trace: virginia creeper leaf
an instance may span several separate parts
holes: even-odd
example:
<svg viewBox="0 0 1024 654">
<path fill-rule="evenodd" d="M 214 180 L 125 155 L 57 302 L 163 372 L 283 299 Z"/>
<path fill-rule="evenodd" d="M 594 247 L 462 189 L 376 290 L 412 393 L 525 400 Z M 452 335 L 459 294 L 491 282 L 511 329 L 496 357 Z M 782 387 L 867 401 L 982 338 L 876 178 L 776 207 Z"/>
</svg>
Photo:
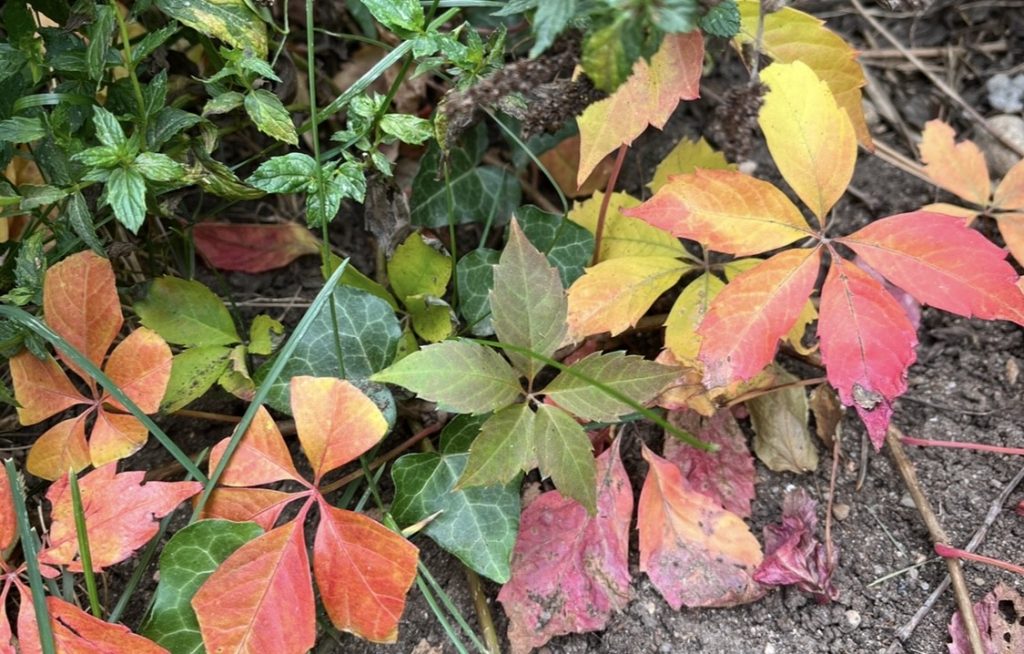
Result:
<svg viewBox="0 0 1024 654">
<path fill-rule="evenodd" d="M 762 560 L 760 546 L 747 527 L 737 515 L 720 507 L 718 503 L 696 491 L 684 480 L 678 467 L 653 453 L 644 445 L 643 457 L 651 465 L 639 499 L 638 516 L 640 570 L 646 572 L 654 585 L 673 609 L 678 610 L 683 606 L 733 606 L 758 599 L 764 592 L 751 576 Z"/>
<path fill-rule="evenodd" d="M 145 327 L 140 327 L 123 339 L 112 351 L 103 370 L 111 380 L 145 413 L 154 413 L 158 410 L 170 376 L 172 355 L 167 343 L 154 331 Z M 128 412 L 118 401 L 105 394 L 101 400 L 109 404 L 116 410 Z"/>
<path fill-rule="evenodd" d="M 925 165 L 925 172 L 935 184 L 969 202 L 982 207 L 987 205 L 991 192 L 991 184 L 988 167 L 984 155 L 974 142 L 967 140 L 958 143 L 954 142 L 956 135 L 952 127 L 940 120 L 931 120 L 925 125 L 920 146 L 921 158 Z"/>
<path fill-rule="evenodd" d="M 133 633 L 124 625 L 110 623 L 90 615 L 78 607 L 59 598 L 50 596 L 46 598 L 47 608 L 53 629 L 54 646 L 57 652 L 67 652 L 73 654 L 166 654 L 166 650 L 143 637 Z M 38 628 L 31 595 L 24 587 L 19 587 L 22 607 L 18 618 L 20 651 L 24 654 L 41 654 L 42 650 L 38 633 Z"/>
<path fill-rule="evenodd" d="M 274 528 L 283 509 L 298 498 L 295 494 L 262 488 L 242 488 L 218 487 L 211 495 L 204 508 L 203 517 L 213 516 L 235 522 L 254 522 L 266 531 Z"/>
<path fill-rule="evenodd" d="M 685 255 L 685 250 L 679 240 L 662 230 L 651 227 L 643 221 L 625 216 L 623 212 L 640 204 L 640 201 L 624 193 L 614 192 L 609 200 L 598 261 L 623 257 L 659 256 L 664 257 L 679 257 Z M 568 216 L 570 220 L 584 227 L 592 233 L 596 233 L 603 196 L 602 192 L 596 192 L 590 199 L 575 203 Z"/>
<path fill-rule="evenodd" d="M 787 492 L 782 505 L 782 522 L 768 525 L 764 528 L 765 558 L 755 573 L 755 580 L 766 585 L 795 585 L 802 590 L 812 594 L 822 603 L 838 598 L 838 594 L 831 581 L 838 561 L 838 551 L 833 543 L 830 559 L 828 548 L 817 540 L 815 532 L 817 525 L 816 504 L 801 487 Z"/>
<path fill-rule="evenodd" d="M 633 508 L 633 493 L 619 455 L 617 442 L 597 459 L 597 514 L 590 514 L 577 502 L 556 491 L 543 493 L 524 509 L 512 561 L 512 579 L 502 587 L 498 597 L 510 619 L 508 635 L 513 654 L 523 654 L 543 645 L 553 636 L 604 629 L 612 612 L 625 608 L 631 595 L 628 565 L 629 525 Z"/>
<path fill-rule="evenodd" d="M 225 305 L 208 287 L 197 281 L 163 276 L 152 282 L 145 297 L 133 305 L 143 324 L 153 330 L 170 343 L 187 346 L 231 345 L 240 342 L 233 320 Z"/>
<path fill-rule="evenodd" d="M 818 453 L 808 431 L 809 407 L 804 387 L 796 385 L 789 386 L 751 399 L 746 402 L 755 434 L 753 446 L 759 460 L 773 471 L 787 471 L 799 473 L 814 471 L 818 464 Z M 793 384 L 799 378 L 780 368 L 776 372 L 776 379 L 782 384 Z"/>
<path fill-rule="evenodd" d="M 702 339 L 697 333 L 697 329 L 706 314 L 711 302 L 726 285 L 719 278 L 709 273 L 703 273 L 684 288 L 670 310 L 665 326 L 665 347 L 672 352 L 679 364 L 689 367 L 702 366 L 698 358 Z"/>
<path fill-rule="evenodd" d="M 539 404 L 533 424 L 533 442 L 542 475 L 550 477 L 562 494 L 581 503 L 592 516 L 596 510 L 595 467 L 591 443 L 583 428 L 574 418 L 561 409 L 545 404 Z"/>
<path fill-rule="evenodd" d="M 721 152 L 714 150 L 702 136 L 695 141 L 684 138 L 661 161 L 656 167 L 653 178 L 648 185 L 652 192 L 656 192 L 666 184 L 672 176 L 692 173 L 699 169 L 736 170 L 736 165 L 729 163 Z"/>
<path fill-rule="evenodd" d="M 1024 644 L 1024 597 L 1011 587 L 999 581 L 994 589 L 972 607 L 982 640 L 984 654 L 1011 654 Z M 952 642 L 947 645 L 949 654 L 971 654 L 972 648 L 960 612 L 956 611 L 951 618 L 948 629 Z"/>
<path fill-rule="evenodd" d="M 194 226 L 193 235 L 197 250 L 212 267 L 224 270 L 257 273 L 284 267 L 300 256 L 319 253 L 319 242 L 307 228 L 296 223 L 287 222 L 272 224 L 200 223 Z"/>
<path fill-rule="evenodd" d="M 36 424 L 73 406 L 88 403 L 87 399 L 79 393 L 55 360 L 48 356 L 45 360 L 38 359 L 34 354 L 26 350 L 12 357 L 9 362 L 15 398 L 19 405 L 17 409 L 19 421 L 22 425 Z"/>
<path fill-rule="evenodd" d="M 992 204 L 996 207 L 1003 210 L 1024 210 L 1024 160 L 1017 163 L 1007 172 L 994 191 Z"/>
<path fill-rule="evenodd" d="M 484 422 L 469 451 L 469 458 L 464 471 L 458 481 L 456 488 L 505 484 L 521 471 L 525 472 L 536 466 L 536 456 L 534 448 L 534 429 L 535 415 L 526 404 L 516 404 L 497 411 Z"/>
<path fill-rule="evenodd" d="M 652 399 L 667 385 L 677 377 L 678 370 L 620 351 L 608 353 L 594 353 L 571 365 L 570 369 L 597 381 L 641 404 L 645 404 Z M 595 386 L 563 370 L 544 390 L 545 394 L 557 404 L 574 415 L 589 421 L 612 422 L 635 409 L 629 405 L 611 397 Z"/>
</svg>

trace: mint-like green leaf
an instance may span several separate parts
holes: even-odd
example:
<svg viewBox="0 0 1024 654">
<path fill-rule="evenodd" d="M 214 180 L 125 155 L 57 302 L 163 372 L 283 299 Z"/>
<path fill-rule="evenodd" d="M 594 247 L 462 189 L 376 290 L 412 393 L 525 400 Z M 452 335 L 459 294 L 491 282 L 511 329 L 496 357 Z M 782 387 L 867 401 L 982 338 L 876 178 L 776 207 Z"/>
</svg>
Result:
<svg viewBox="0 0 1024 654">
<path fill-rule="evenodd" d="M 274 157 L 261 164 L 246 181 L 250 185 L 268 193 L 291 193 L 306 189 L 315 178 L 317 170 L 316 162 L 309 156 L 301 153 L 290 153 L 290 154 Z"/>
<path fill-rule="evenodd" d="M 229 312 L 222 301 L 206 286 L 196 280 L 186 280 L 164 275 L 152 282 L 144 298 L 132 305 L 143 325 L 155 331 L 169 343 L 187 346 L 214 345 L 233 345 L 241 341 Z"/>
<path fill-rule="evenodd" d="M 433 136 L 433 126 L 430 121 L 413 115 L 405 114 L 385 114 L 380 121 L 380 128 L 387 134 L 392 136 L 405 143 L 414 144 L 421 144 Z"/>
<path fill-rule="evenodd" d="M 423 29 L 425 20 L 423 10 L 418 0 L 363 0 L 363 3 L 380 23 L 393 30 L 403 30 L 411 32 L 417 32 Z"/>
<path fill-rule="evenodd" d="M 241 50 L 249 49 L 258 57 L 266 58 L 268 51 L 266 25 L 260 17 L 241 0 L 156 0 L 157 7 L 163 12 L 205 35 L 221 39 Z"/>
<path fill-rule="evenodd" d="M 27 211 L 47 205 L 54 204 L 68 195 L 68 190 L 48 185 L 32 185 L 27 184 L 19 186 L 19 190 L 22 196 L 20 204 L 21 209 Z"/>
<path fill-rule="evenodd" d="M 536 456 L 534 447 L 535 415 L 528 405 L 521 403 L 501 409 L 485 421 L 470 449 L 468 462 L 457 484 L 457 488 L 494 485 L 507 483 L 519 473 L 536 467 Z"/>
<path fill-rule="evenodd" d="M 102 254 L 104 249 L 96 233 L 92 215 L 84 198 L 80 192 L 75 192 L 68 200 L 61 215 L 68 223 L 76 235 L 89 247 L 98 253 Z"/>
<path fill-rule="evenodd" d="M 497 265 L 493 270 L 494 286 L 490 296 L 493 326 L 501 342 L 525 348 L 546 357 L 554 353 L 566 336 L 567 299 L 557 271 L 529 241 L 514 220 L 510 229 L 510 237 Z M 508 355 L 513 364 L 531 381 L 544 364 L 534 358 L 509 351 Z"/>
<path fill-rule="evenodd" d="M 537 4 L 537 11 L 534 18 L 534 26 L 535 42 L 529 53 L 529 58 L 534 58 L 541 54 L 553 43 L 555 39 L 568 25 L 576 10 L 576 0 L 545 0 Z"/>
<path fill-rule="evenodd" d="M 483 413 L 498 410 L 515 402 L 522 392 L 517 375 L 510 365 L 493 349 L 468 341 L 452 340 L 427 346 L 407 356 L 385 370 L 370 377 L 375 381 L 397 384 L 411 390 L 424 399 L 436 402 L 443 408 L 460 413 Z"/>
<path fill-rule="evenodd" d="M 136 157 L 132 167 L 149 180 L 161 182 L 169 182 L 182 179 L 186 173 L 183 166 L 163 153 L 143 152 Z"/>
<path fill-rule="evenodd" d="M 542 404 L 538 406 L 534 427 L 534 442 L 538 464 L 543 475 L 550 476 L 556 487 L 562 494 L 579 501 L 592 516 L 596 510 L 596 467 L 591 443 L 583 427 L 562 409 Z"/>
<path fill-rule="evenodd" d="M 111 168 L 115 166 L 120 162 L 122 154 L 122 148 L 118 146 L 103 145 L 88 148 L 75 154 L 71 158 L 82 163 L 89 168 Z"/>
<path fill-rule="evenodd" d="M 650 401 L 667 385 L 678 377 L 678 371 L 635 355 L 626 355 L 622 351 L 609 353 L 595 353 L 573 364 L 570 369 L 597 381 L 641 404 Z M 635 411 L 633 407 L 611 397 L 598 388 L 564 370 L 544 389 L 544 393 L 560 406 L 583 419 L 602 422 L 613 422 L 623 415 Z"/>
<path fill-rule="evenodd" d="M 45 137 L 47 131 L 40 117 L 17 116 L 0 121 L 0 141 L 15 143 L 27 143 Z"/>
<path fill-rule="evenodd" d="M 122 127 L 115 116 L 110 112 L 104 108 L 98 105 L 93 105 L 93 121 L 97 137 L 104 145 L 120 148 L 126 143 L 126 137 Z"/>
<path fill-rule="evenodd" d="M 5 81 L 13 75 L 22 71 L 27 63 L 28 59 L 26 54 L 7 43 L 0 43 L 0 82 Z"/>
<path fill-rule="evenodd" d="M 456 274 L 459 292 L 459 309 L 473 336 L 491 336 L 494 332 L 491 315 L 490 294 L 493 284 L 493 268 L 498 262 L 501 253 L 488 248 L 479 248 L 464 255 L 456 264 Z"/>
<path fill-rule="evenodd" d="M 244 105 L 245 97 L 242 93 L 235 91 L 228 91 L 211 98 L 204 106 L 202 112 L 203 116 L 223 114 L 228 113 Z"/>
<path fill-rule="evenodd" d="M 518 478 L 505 485 L 479 486 L 454 490 L 456 482 L 466 468 L 468 455 L 464 453 L 444 455 L 433 453 L 404 455 L 395 462 L 392 469 L 392 478 L 395 484 L 395 495 L 391 511 L 399 525 L 405 527 L 440 512 L 425 528 L 423 532 L 478 573 L 498 583 L 505 583 L 510 577 L 510 559 L 518 530 L 520 507 Z"/>
<path fill-rule="evenodd" d="M 732 38 L 738 33 L 741 26 L 741 19 L 740 12 L 735 0 L 725 0 L 710 7 L 707 12 L 700 20 L 700 28 L 707 34 L 724 38 Z"/>
<path fill-rule="evenodd" d="M 115 24 L 114 5 L 99 4 L 95 6 L 95 18 L 88 30 L 89 41 L 86 51 L 86 59 L 87 71 L 90 79 L 98 81 L 102 79 L 107 57 L 111 44 Z"/>
<path fill-rule="evenodd" d="M 170 378 L 159 409 L 164 413 L 172 413 L 183 408 L 203 395 L 228 371 L 231 348 L 220 345 L 192 347 L 173 357 Z"/>
<path fill-rule="evenodd" d="M 567 288 L 584 273 L 584 268 L 590 264 L 594 246 L 594 238 L 590 231 L 560 215 L 549 213 L 531 205 L 517 208 L 515 215 L 523 231 L 535 247 L 546 255 L 549 262 L 557 268 L 562 282 L 563 287 Z"/>
<path fill-rule="evenodd" d="M 181 132 L 201 122 L 202 118 L 197 115 L 176 107 L 167 106 L 159 110 L 154 118 L 148 125 L 146 135 L 149 148 L 153 150 L 159 149 L 172 138 Z"/>
<path fill-rule="evenodd" d="M 337 215 L 342 199 L 351 198 L 359 202 L 364 201 L 366 186 L 365 177 L 361 166 L 353 162 L 346 162 L 338 166 L 330 166 L 324 167 L 322 175 L 314 176 L 314 180 L 310 183 L 307 194 L 307 223 L 312 227 L 318 227 L 330 222 Z"/>
<path fill-rule="evenodd" d="M 142 626 L 141 633 L 163 647 L 176 654 L 200 654 L 205 652 L 197 619 L 191 605 L 193 596 L 206 579 L 236 550 L 264 532 L 259 526 L 250 522 L 240 523 L 223 520 L 201 520 L 178 531 L 167 543 L 160 556 L 159 566 L 160 576 L 151 613 Z"/>
<path fill-rule="evenodd" d="M 298 135 L 289 113 L 277 96 L 264 89 L 256 89 L 245 95 L 244 106 L 246 111 L 258 129 L 272 138 L 294 145 L 298 145 Z"/>
<path fill-rule="evenodd" d="M 105 187 L 103 197 L 106 203 L 112 208 L 116 218 L 132 233 L 136 233 L 145 220 L 145 196 L 146 190 L 145 181 L 141 174 L 131 168 L 116 168 L 111 171 Z"/>
</svg>

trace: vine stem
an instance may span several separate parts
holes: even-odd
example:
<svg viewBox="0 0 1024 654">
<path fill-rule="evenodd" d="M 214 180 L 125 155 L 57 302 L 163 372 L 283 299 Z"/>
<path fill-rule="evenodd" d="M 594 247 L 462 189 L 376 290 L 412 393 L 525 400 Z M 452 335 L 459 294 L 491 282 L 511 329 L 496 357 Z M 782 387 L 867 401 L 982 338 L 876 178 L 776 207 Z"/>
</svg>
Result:
<svg viewBox="0 0 1024 654">
<path fill-rule="evenodd" d="M 890 425 L 886 438 L 891 457 L 912 497 L 932 540 L 934 545 L 948 543 L 950 539 L 933 511 L 927 498 L 922 490 L 912 463 L 903 448 L 902 435 L 896 427 Z M 974 613 L 970 596 L 959 560 L 955 558 L 945 558 L 954 593 L 955 600 L 965 627 L 972 654 L 986 654 Z"/>
<path fill-rule="evenodd" d="M 1024 576 L 1024 567 L 1019 566 L 1003 561 L 950 546 L 943 543 L 936 543 L 933 548 L 937 554 L 947 559 L 954 558 L 969 560 L 990 565 Z"/>
<path fill-rule="evenodd" d="M 396 457 L 427 437 L 439 431 L 444 426 L 444 422 L 437 422 L 422 429 L 402 443 L 370 462 L 367 467 L 372 470 Z M 355 480 L 365 476 L 365 469 L 359 469 L 325 486 L 320 489 L 321 494 L 326 495 L 345 486 Z"/>
<path fill-rule="evenodd" d="M 591 265 L 595 265 L 599 262 L 601 247 L 606 220 L 607 213 L 611 197 L 617 183 L 617 180 L 622 168 L 628 148 L 627 144 L 623 143 L 619 147 L 615 161 L 610 173 L 601 205 L 595 230 L 594 250 Z"/>
<path fill-rule="evenodd" d="M 967 449 L 971 450 L 1011 455 L 1024 456 L 1024 448 L 1015 448 L 990 445 L 966 442 L 959 442 L 925 439 L 903 436 L 902 441 L 904 444 L 925 447 L 935 447 L 957 449 Z"/>
</svg>

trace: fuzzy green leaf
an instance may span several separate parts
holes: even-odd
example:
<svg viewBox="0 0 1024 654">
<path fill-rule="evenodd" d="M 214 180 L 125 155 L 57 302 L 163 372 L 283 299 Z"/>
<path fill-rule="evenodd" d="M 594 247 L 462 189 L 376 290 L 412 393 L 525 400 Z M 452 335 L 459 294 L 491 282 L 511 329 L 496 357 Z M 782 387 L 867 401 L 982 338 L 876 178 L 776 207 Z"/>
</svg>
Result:
<svg viewBox="0 0 1024 654">
<path fill-rule="evenodd" d="M 298 135 L 292 120 L 291 115 L 276 95 L 264 89 L 255 89 L 247 94 L 244 101 L 245 110 L 260 131 L 277 140 L 294 145 L 298 145 Z"/>
<path fill-rule="evenodd" d="M 635 355 L 627 355 L 623 352 L 595 353 L 573 364 L 570 369 L 580 373 L 611 388 L 641 404 L 650 401 L 667 385 L 678 377 L 678 371 Z M 623 415 L 633 412 L 634 408 L 625 403 L 611 397 L 598 388 L 563 370 L 544 390 L 548 397 L 566 410 L 583 419 L 602 422 L 613 422 Z"/>
<path fill-rule="evenodd" d="M 116 218 L 130 231 L 135 234 L 142 225 L 146 217 L 145 195 L 146 191 L 145 180 L 139 172 L 129 168 L 114 168 L 111 173 L 106 183 L 103 197 L 106 203 L 112 208 Z"/>
<path fill-rule="evenodd" d="M 153 281 L 145 297 L 132 306 L 144 325 L 152 329 L 170 343 L 188 346 L 213 345 L 231 345 L 241 342 L 234 323 L 225 305 L 208 287 L 197 281 L 164 276 Z"/>
<path fill-rule="evenodd" d="M 292 193 L 305 189 L 315 179 L 317 168 L 316 162 L 310 156 L 300 153 L 290 153 L 290 154 L 274 157 L 261 164 L 246 181 L 249 185 L 268 193 Z"/>
</svg>

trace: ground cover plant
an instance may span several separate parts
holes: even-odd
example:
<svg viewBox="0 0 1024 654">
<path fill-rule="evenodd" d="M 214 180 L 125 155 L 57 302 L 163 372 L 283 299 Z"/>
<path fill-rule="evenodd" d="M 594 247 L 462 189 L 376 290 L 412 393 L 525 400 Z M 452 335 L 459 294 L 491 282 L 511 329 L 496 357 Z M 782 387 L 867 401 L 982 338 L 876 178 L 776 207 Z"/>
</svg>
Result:
<svg viewBox="0 0 1024 654">
<path fill-rule="evenodd" d="M 845 593 L 836 575 L 846 544 L 831 533 L 844 436 L 861 428 L 876 454 L 886 448 L 920 512 L 933 548 L 948 568 L 958 609 L 948 626 L 950 652 L 1016 651 L 1023 646 L 1024 600 L 1006 583 L 973 605 L 960 558 L 1024 574 L 1018 565 L 958 547 L 932 510 L 903 446 L 952 443 L 903 436 L 894 424 L 917 354 L 924 306 L 968 318 L 1024 325 L 1024 294 L 1014 262 L 1023 252 L 1024 162 L 993 185 L 983 153 L 941 119 L 923 125 L 919 165 L 904 157 L 903 167 L 964 201 L 905 206 L 852 227 L 843 212 L 859 157 L 878 151 L 861 99 L 867 80 L 854 48 L 810 13 L 764 0 L 512 0 L 351 0 L 346 3 L 152 0 L 126 4 L 96 0 L 15 0 L 0 8 L 0 285 L 0 353 L 8 363 L 0 397 L 17 426 L 0 485 L 0 650 L 12 651 L 341 652 L 400 639 L 409 597 L 421 597 L 445 636 L 444 651 L 529 653 L 559 636 L 604 630 L 648 583 L 665 611 L 746 605 L 783 591 L 829 605 Z M 710 79 L 717 108 L 703 136 L 684 139 L 630 182 L 626 162 L 650 134 L 705 99 Z M 440 549 L 463 565 L 476 615 L 455 602 L 423 553 Z M 793 481 L 758 537 L 751 520 L 764 474 Z M 316 297 L 300 302 L 272 285 L 291 267 Z M 262 303 L 243 304 L 230 289 L 241 280 L 270 280 Z M 799 477 L 819 467 L 819 444 L 832 458 L 826 492 Z M 956 442 L 958 446 L 1019 456 L 1020 449 Z M 749 156 L 764 147 L 761 168 Z"/>
</svg>

